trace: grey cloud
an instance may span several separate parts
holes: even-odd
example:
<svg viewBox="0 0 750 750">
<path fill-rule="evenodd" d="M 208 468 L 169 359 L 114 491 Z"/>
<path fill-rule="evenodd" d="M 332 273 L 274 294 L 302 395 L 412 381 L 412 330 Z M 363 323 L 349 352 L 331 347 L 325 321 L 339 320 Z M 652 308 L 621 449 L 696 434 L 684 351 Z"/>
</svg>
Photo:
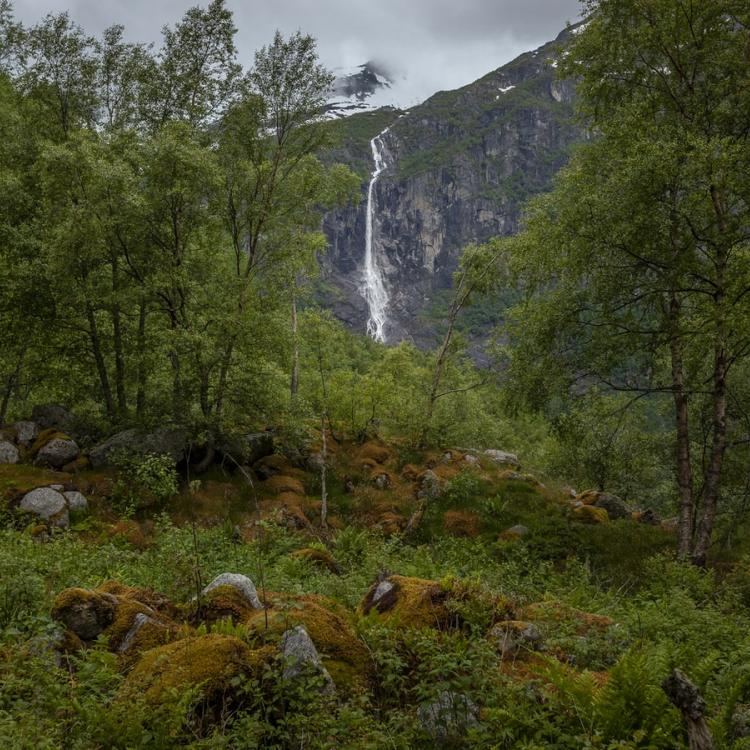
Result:
<svg viewBox="0 0 750 750">
<path fill-rule="evenodd" d="M 350 67 L 370 59 L 377 59 L 406 75 L 410 99 L 416 101 L 438 90 L 454 88 L 470 82 L 518 55 L 551 39 L 570 21 L 575 21 L 579 13 L 579 0 L 379 0 L 228 0 L 229 7 L 234 11 L 240 60 L 245 65 L 252 63 L 254 50 L 268 42 L 277 28 L 287 35 L 299 29 L 318 38 L 321 60 L 331 68 Z M 159 42 L 161 26 L 174 23 L 193 2 L 185 0 L 21 0 L 16 5 L 16 14 L 26 23 L 34 23 L 48 12 L 69 9 L 71 16 L 91 33 L 98 33 L 113 23 L 124 23 L 130 39 Z"/>
</svg>

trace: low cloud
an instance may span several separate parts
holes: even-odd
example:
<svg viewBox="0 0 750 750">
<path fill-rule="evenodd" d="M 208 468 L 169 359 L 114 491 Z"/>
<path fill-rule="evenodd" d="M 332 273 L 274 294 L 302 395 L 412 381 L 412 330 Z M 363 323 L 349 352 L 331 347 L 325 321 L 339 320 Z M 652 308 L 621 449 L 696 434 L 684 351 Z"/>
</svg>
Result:
<svg viewBox="0 0 750 750">
<path fill-rule="evenodd" d="M 321 60 L 330 68 L 350 68 L 371 59 L 379 60 L 398 72 L 405 105 L 421 100 L 437 90 L 455 88 L 470 82 L 526 51 L 554 38 L 567 21 L 575 22 L 579 14 L 579 0 L 361 0 L 249 0 L 228 0 L 228 6 L 234 11 L 240 61 L 246 66 L 251 64 L 255 50 L 270 40 L 276 28 L 287 34 L 299 29 L 318 38 Z M 161 26 L 176 22 L 188 7 L 197 3 L 178 0 L 23 0 L 16 4 L 16 15 L 27 24 L 34 23 L 47 13 L 68 9 L 73 19 L 90 32 L 97 34 L 113 23 L 124 23 L 129 39 L 159 43 Z"/>
</svg>

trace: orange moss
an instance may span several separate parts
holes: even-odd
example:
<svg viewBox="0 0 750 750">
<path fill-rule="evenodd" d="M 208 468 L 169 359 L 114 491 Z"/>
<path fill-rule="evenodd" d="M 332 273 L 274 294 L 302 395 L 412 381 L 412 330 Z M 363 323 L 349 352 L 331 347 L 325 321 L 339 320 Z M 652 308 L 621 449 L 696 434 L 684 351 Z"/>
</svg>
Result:
<svg viewBox="0 0 750 750">
<path fill-rule="evenodd" d="M 581 502 L 585 505 L 593 505 L 598 500 L 600 493 L 596 490 L 587 490 L 577 495 L 575 499 Z"/>
<path fill-rule="evenodd" d="M 375 527 L 383 533 L 387 535 L 394 535 L 402 532 L 406 526 L 407 520 L 404 516 L 398 513 L 390 511 L 386 511 L 379 515 L 375 523 Z"/>
<path fill-rule="evenodd" d="M 406 464 L 403 468 L 401 472 L 402 477 L 407 480 L 412 481 L 416 480 L 421 472 L 421 470 L 411 464 Z"/>
<path fill-rule="evenodd" d="M 446 511 L 443 516 L 443 527 L 446 532 L 454 536 L 467 537 L 475 537 L 480 533 L 482 524 L 481 518 L 478 514 L 471 511 L 463 510 Z"/>
<path fill-rule="evenodd" d="M 304 488 L 301 482 L 295 478 L 283 475 L 278 475 L 268 478 L 263 484 L 263 488 L 267 489 L 276 494 L 289 493 L 304 496 L 305 492 Z"/>
<path fill-rule="evenodd" d="M 377 464 L 383 464 L 393 457 L 392 449 L 382 443 L 371 441 L 362 445 L 358 453 L 358 458 L 360 462 L 367 461 L 372 461 Z"/>
<path fill-rule="evenodd" d="M 39 432 L 35 440 L 29 450 L 29 457 L 33 458 L 50 442 L 54 439 L 70 440 L 71 438 L 65 433 L 60 431 L 56 428 L 49 428 Z"/>
<path fill-rule="evenodd" d="M 576 519 L 582 522 L 592 524 L 603 524 L 609 522 L 609 516 L 607 512 L 604 508 L 599 508 L 592 505 L 583 505 L 573 509 L 573 514 Z"/>
<path fill-rule="evenodd" d="M 81 455 L 64 466 L 62 470 L 68 473 L 77 473 L 89 469 L 91 465 L 88 457 Z"/>
<path fill-rule="evenodd" d="M 111 527 L 108 533 L 111 538 L 121 539 L 137 549 L 142 550 L 148 549 L 152 545 L 152 541 L 148 538 L 141 524 L 131 519 L 121 519 Z"/>
</svg>

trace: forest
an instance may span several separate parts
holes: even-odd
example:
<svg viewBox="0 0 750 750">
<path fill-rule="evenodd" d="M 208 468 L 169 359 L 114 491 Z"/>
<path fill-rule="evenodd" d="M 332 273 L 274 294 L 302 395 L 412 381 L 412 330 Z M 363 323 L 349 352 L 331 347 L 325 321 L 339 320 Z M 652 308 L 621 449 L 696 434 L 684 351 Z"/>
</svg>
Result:
<svg viewBox="0 0 750 750">
<path fill-rule="evenodd" d="M 334 76 L 319 60 L 316 40 L 303 32 L 274 34 L 243 69 L 234 18 L 224 0 L 191 9 L 162 31 L 159 45 L 133 42 L 120 24 L 93 37 L 65 11 L 22 25 L 9 0 L 0 0 L 0 745 L 10 748 L 484 748 L 642 750 L 750 748 L 750 9 L 744 0 L 588 0 L 555 75 L 575 84 L 576 123 L 587 133 L 551 186 L 525 203 L 521 232 L 465 246 L 449 289 L 435 295 L 429 314 L 437 322 L 435 346 L 376 341 L 335 318 L 327 282 L 325 215 L 366 200 L 363 162 L 338 163 L 347 132 L 369 141 L 368 119 L 344 126 L 323 116 Z"/>
</svg>

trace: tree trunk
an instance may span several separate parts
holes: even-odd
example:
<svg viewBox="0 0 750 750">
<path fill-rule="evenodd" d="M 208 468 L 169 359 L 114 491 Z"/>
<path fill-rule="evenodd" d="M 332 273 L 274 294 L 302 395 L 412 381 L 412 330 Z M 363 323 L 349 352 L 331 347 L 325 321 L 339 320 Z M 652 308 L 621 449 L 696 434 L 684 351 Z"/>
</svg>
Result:
<svg viewBox="0 0 750 750">
<path fill-rule="evenodd" d="M 0 403 L 0 427 L 4 427 L 11 398 L 17 386 L 25 353 L 25 348 L 18 355 L 16 366 L 13 372 L 6 382 L 6 387 L 4 390 L 2 400 Z"/>
<path fill-rule="evenodd" d="M 145 359 L 146 339 L 145 333 L 147 314 L 146 302 L 142 299 L 139 304 L 139 314 L 137 340 L 137 356 L 138 360 L 137 371 L 136 417 L 140 420 L 143 418 L 145 411 L 147 375 Z"/>
<path fill-rule="evenodd" d="M 327 529 L 327 514 L 328 510 L 327 501 L 327 487 L 326 482 L 327 460 L 326 418 L 325 411 L 321 413 L 322 454 L 321 481 L 321 528 Z"/>
<path fill-rule="evenodd" d="M 296 401 L 299 383 L 299 353 L 298 330 L 297 308 L 296 301 L 296 294 L 293 293 L 291 310 L 293 347 L 292 358 L 292 369 L 290 383 L 290 393 L 292 404 Z"/>
<path fill-rule="evenodd" d="M 729 367 L 727 354 L 726 287 L 726 269 L 728 257 L 725 249 L 720 246 L 716 253 L 716 273 L 714 301 L 715 315 L 713 386 L 712 444 L 710 461 L 703 484 L 702 501 L 702 515 L 698 529 L 693 554 L 693 561 L 699 565 L 705 565 L 711 540 L 719 499 L 722 471 L 726 445 L 727 377 Z M 721 201 L 716 189 L 712 187 L 711 193 L 719 225 L 720 233 L 724 233 L 726 229 Z"/>
<path fill-rule="evenodd" d="M 687 735 L 690 750 L 714 750 L 714 744 L 713 739 L 704 717 L 706 706 L 697 689 L 680 670 L 675 669 L 662 684 L 662 688 L 670 701 L 681 712 Z"/>
<path fill-rule="evenodd" d="M 726 353 L 722 343 L 717 343 L 715 354 L 713 407 L 711 456 L 704 484 L 702 496 L 702 515 L 698 529 L 693 554 L 693 561 L 699 565 L 705 565 L 717 511 L 723 463 L 726 446 L 726 412 L 727 406 L 726 383 Z"/>
<path fill-rule="evenodd" d="M 672 294 L 669 308 L 671 371 L 677 438 L 677 480 L 680 499 L 679 504 L 678 555 L 683 558 L 688 558 L 692 550 L 694 509 L 692 468 L 690 457 L 690 445 L 688 399 L 685 389 L 682 346 L 679 336 L 680 301 Z"/>
<path fill-rule="evenodd" d="M 115 363 L 115 390 L 117 398 L 117 408 L 121 419 L 127 415 L 127 401 L 125 384 L 126 380 L 121 318 L 119 302 L 115 299 L 111 309 Z M 112 287 L 115 297 L 118 291 L 118 265 L 115 257 L 112 263 Z"/>
<path fill-rule="evenodd" d="M 116 412 L 113 396 L 109 380 L 106 364 L 101 347 L 101 343 L 93 309 L 88 301 L 86 303 L 86 314 L 89 327 L 89 335 L 96 366 L 99 378 L 108 418 L 114 420 Z"/>
<path fill-rule="evenodd" d="M 460 286 L 449 311 L 448 322 L 448 327 L 439 350 L 436 362 L 425 416 L 422 430 L 420 434 L 419 445 L 425 447 L 428 433 L 432 419 L 444 368 L 457 317 L 463 305 Z"/>
</svg>

